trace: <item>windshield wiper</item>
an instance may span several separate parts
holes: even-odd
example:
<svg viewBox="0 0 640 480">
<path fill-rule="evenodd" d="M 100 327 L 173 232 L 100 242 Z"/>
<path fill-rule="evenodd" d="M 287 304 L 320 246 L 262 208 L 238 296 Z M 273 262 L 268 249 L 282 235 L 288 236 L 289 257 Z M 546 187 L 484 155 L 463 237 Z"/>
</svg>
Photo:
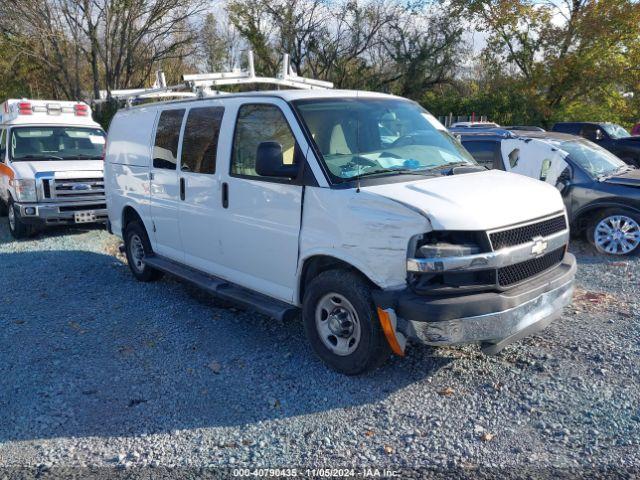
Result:
<svg viewBox="0 0 640 480">
<path fill-rule="evenodd" d="M 63 160 L 102 160 L 103 156 L 96 156 L 78 155 L 75 155 L 71 156 L 67 156 L 60 158 Z"/>
<path fill-rule="evenodd" d="M 392 173 L 402 174 L 424 176 L 433 176 L 433 174 L 424 169 L 417 169 L 395 168 L 386 168 L 384 169 L 379 169 L 359 174 L 358 177 L 373 176 L 371 175 Z"/>
<path fill-rule="evenodd" d="M 13 159 L 14 161 L 27 160 L 41 160 L 45 159 L 45 160 L 49 159 L 58 160 L 63 160 L 63 158 L 55 155 L 27 155 L 19 157 L 14 157 Z"/>
<path fill-rule="evenodd" d="M 461 166 L 465 166 L 474 167 L 479 166 L 468 162 L 451 162 L 453 163 L 442 164 L 433 166 L 428 168 L 428 170 L 446 169 Z"/>
</svg>

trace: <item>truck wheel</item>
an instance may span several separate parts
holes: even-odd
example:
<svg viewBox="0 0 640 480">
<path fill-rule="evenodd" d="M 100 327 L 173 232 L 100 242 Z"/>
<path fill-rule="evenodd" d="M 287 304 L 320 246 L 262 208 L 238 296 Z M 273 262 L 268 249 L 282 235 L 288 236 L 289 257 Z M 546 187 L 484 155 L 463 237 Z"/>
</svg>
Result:
<svg viewBox="0 0 640 480">
<path fill-rule="evenodd" d="M 152 253 L 151 245 L 145 228 L 140 222 L 134 221 L 127 225 L 124 232 L 125 250 L 128 263 L 131 270 L 136 279 L 143 282 L 149 282 L 159 280 L 163 275 L 161 272 L 148 266 L 144 261 L 145 256 Z"/>
<path fill-rule="evenodd" d="M 16 239 L 23 239 L 29 237 L 32 233 L 32 229 L 29 225 L 24 223 L 22 220 L 19 212 L 19 208 L 15 206 L 14 202 L 10 198 L 8 206 L 8 218 L 9 230 L 12 236 Z"/>
<path fill-rule="evenodd" d="M 636 255 L 640 254 L 640 215 L 634 212 L 623 209 L 609 209 L 598 213 L 587 229 L 587 240 L 601 253 L 616 255 Z"/>
<path fill-rule="evenodd" d="M 315 352 L 329 367 L 340 373 L 348 375 L 356 375 L 378 368 L 390 355 L 390 348 L 381 327 L 371 295 L 370 287 L 359 274 L 344 270 L 331 270 L 322 273 L 312 280 L 306 289 L 303 301 L 303 319 L 306 336 Z"/>
</svg>

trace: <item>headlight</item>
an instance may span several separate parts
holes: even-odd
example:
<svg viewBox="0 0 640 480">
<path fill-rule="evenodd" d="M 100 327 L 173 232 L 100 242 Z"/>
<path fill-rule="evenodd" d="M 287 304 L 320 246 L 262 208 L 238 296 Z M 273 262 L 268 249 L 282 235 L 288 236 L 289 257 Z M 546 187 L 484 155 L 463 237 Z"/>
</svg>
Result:
<svg viewBox="0 0 640 480">
<path fill-rule="evenodd" d="M 14 179 L 10 181 L 10 185 L 14 188 L 16 196 L 16 200 L 19 202 L 37 202 L 36 187 L 35 180 L 31 179 Z"/>
<path fill-rule="evenodd" d="M 482 241 L 477 232 L 451 231 L 452 232 L 440 231 L 433 231 L 424 235 L 422 239 L 417 242 L 416 255 L 419 258 L 435 258 L 458 257 L 479 254 L 484 250 L 481 246 Z"/>
<path fill-rule="evenodd" d="M 478 245 L 472 244 L 455 244 L 440 242 L 433 244 L 423 245 L 419 248 L 419 252 L 422 258 L 435 258 L 458 257 L 477 254 L 480 253 L 480 249 Z"/>
</svg>

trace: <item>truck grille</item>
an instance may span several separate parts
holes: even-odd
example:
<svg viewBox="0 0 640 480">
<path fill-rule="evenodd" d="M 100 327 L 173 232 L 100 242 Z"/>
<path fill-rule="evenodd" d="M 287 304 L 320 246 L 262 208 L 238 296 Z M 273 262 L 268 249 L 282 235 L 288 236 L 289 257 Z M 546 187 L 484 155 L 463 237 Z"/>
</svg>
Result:
<svg viewBox="0 0 640 480">
<path fill-rule="evenodd" d="M 88 198 L 97 198 L 104 197 L 104 183 L 103 178 L 76 178 L 72 179 L 66 179 L 44 180 L 43 186 L 45 198 L 65 200 L 80 200 Z"/>
<path fill-rule="evenodd" d="M 567 224 L 564 215 L 559 216 L 539 222 L 501 231 L 490 233 L 490 240 L 494 251 L 508 247 L 523 244 L 529 242 L 535 237 L 540 236 L 545 237 L 567 229 Z"/>
<path fill-rule="evenodd" d="M 557 265 L 562 261 L 565 251 L 565 247 L 561 247 L 538 258 L 531 259 L 520 263 L 504 267 L 498 269 L 498 283 L 500 287 L 506 287 L 514 285 L 539 274 Z"/>
</svg>

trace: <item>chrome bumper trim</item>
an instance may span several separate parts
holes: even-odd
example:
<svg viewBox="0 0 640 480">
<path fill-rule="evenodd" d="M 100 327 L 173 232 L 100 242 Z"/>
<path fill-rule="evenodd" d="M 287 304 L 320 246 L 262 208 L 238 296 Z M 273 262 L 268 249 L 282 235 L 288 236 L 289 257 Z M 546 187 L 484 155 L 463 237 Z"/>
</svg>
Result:
<svg viewBox="0 0 640 480">
<path fill-rule="evenodd" d="M 519 245 L 502 249 L 497 251 L 465 256 L 422 259 L 423 258 L 408 258 L 407 263 L 407 271 L 415 273 L 439 273 L 447 271 L 470 271 L 501 268 L 542 256 L 567 244 L 569 240 L 569 229 L 544 237 L 540 237 L 529 242 Z M 547 245 L 541 253 L 539 249 L 543 245 Z"/>
<path fill-rule="evenodd" d="M 98 203 L 92 203 L 82 202 L 72 203 L 66 202 L 58 204 L 16 204 L 20 209 L 20 215 L 26 219 L 39 219 L 43 221 L 73 221 L 75 212 L 91 210 L 95 212 L 97 220 L 102 221 L 106 219 L 108 213 L 106 208 L 97 209 L 91 207 L 95 206 L 104 205 L 104 200 Z M 35 208 L 36 212 L 32 215 L 27 215 L 25 208 Z M 70 208 L 77 207 L 77 210 L 60 211 L 59 207 Z"/>
</svg>

